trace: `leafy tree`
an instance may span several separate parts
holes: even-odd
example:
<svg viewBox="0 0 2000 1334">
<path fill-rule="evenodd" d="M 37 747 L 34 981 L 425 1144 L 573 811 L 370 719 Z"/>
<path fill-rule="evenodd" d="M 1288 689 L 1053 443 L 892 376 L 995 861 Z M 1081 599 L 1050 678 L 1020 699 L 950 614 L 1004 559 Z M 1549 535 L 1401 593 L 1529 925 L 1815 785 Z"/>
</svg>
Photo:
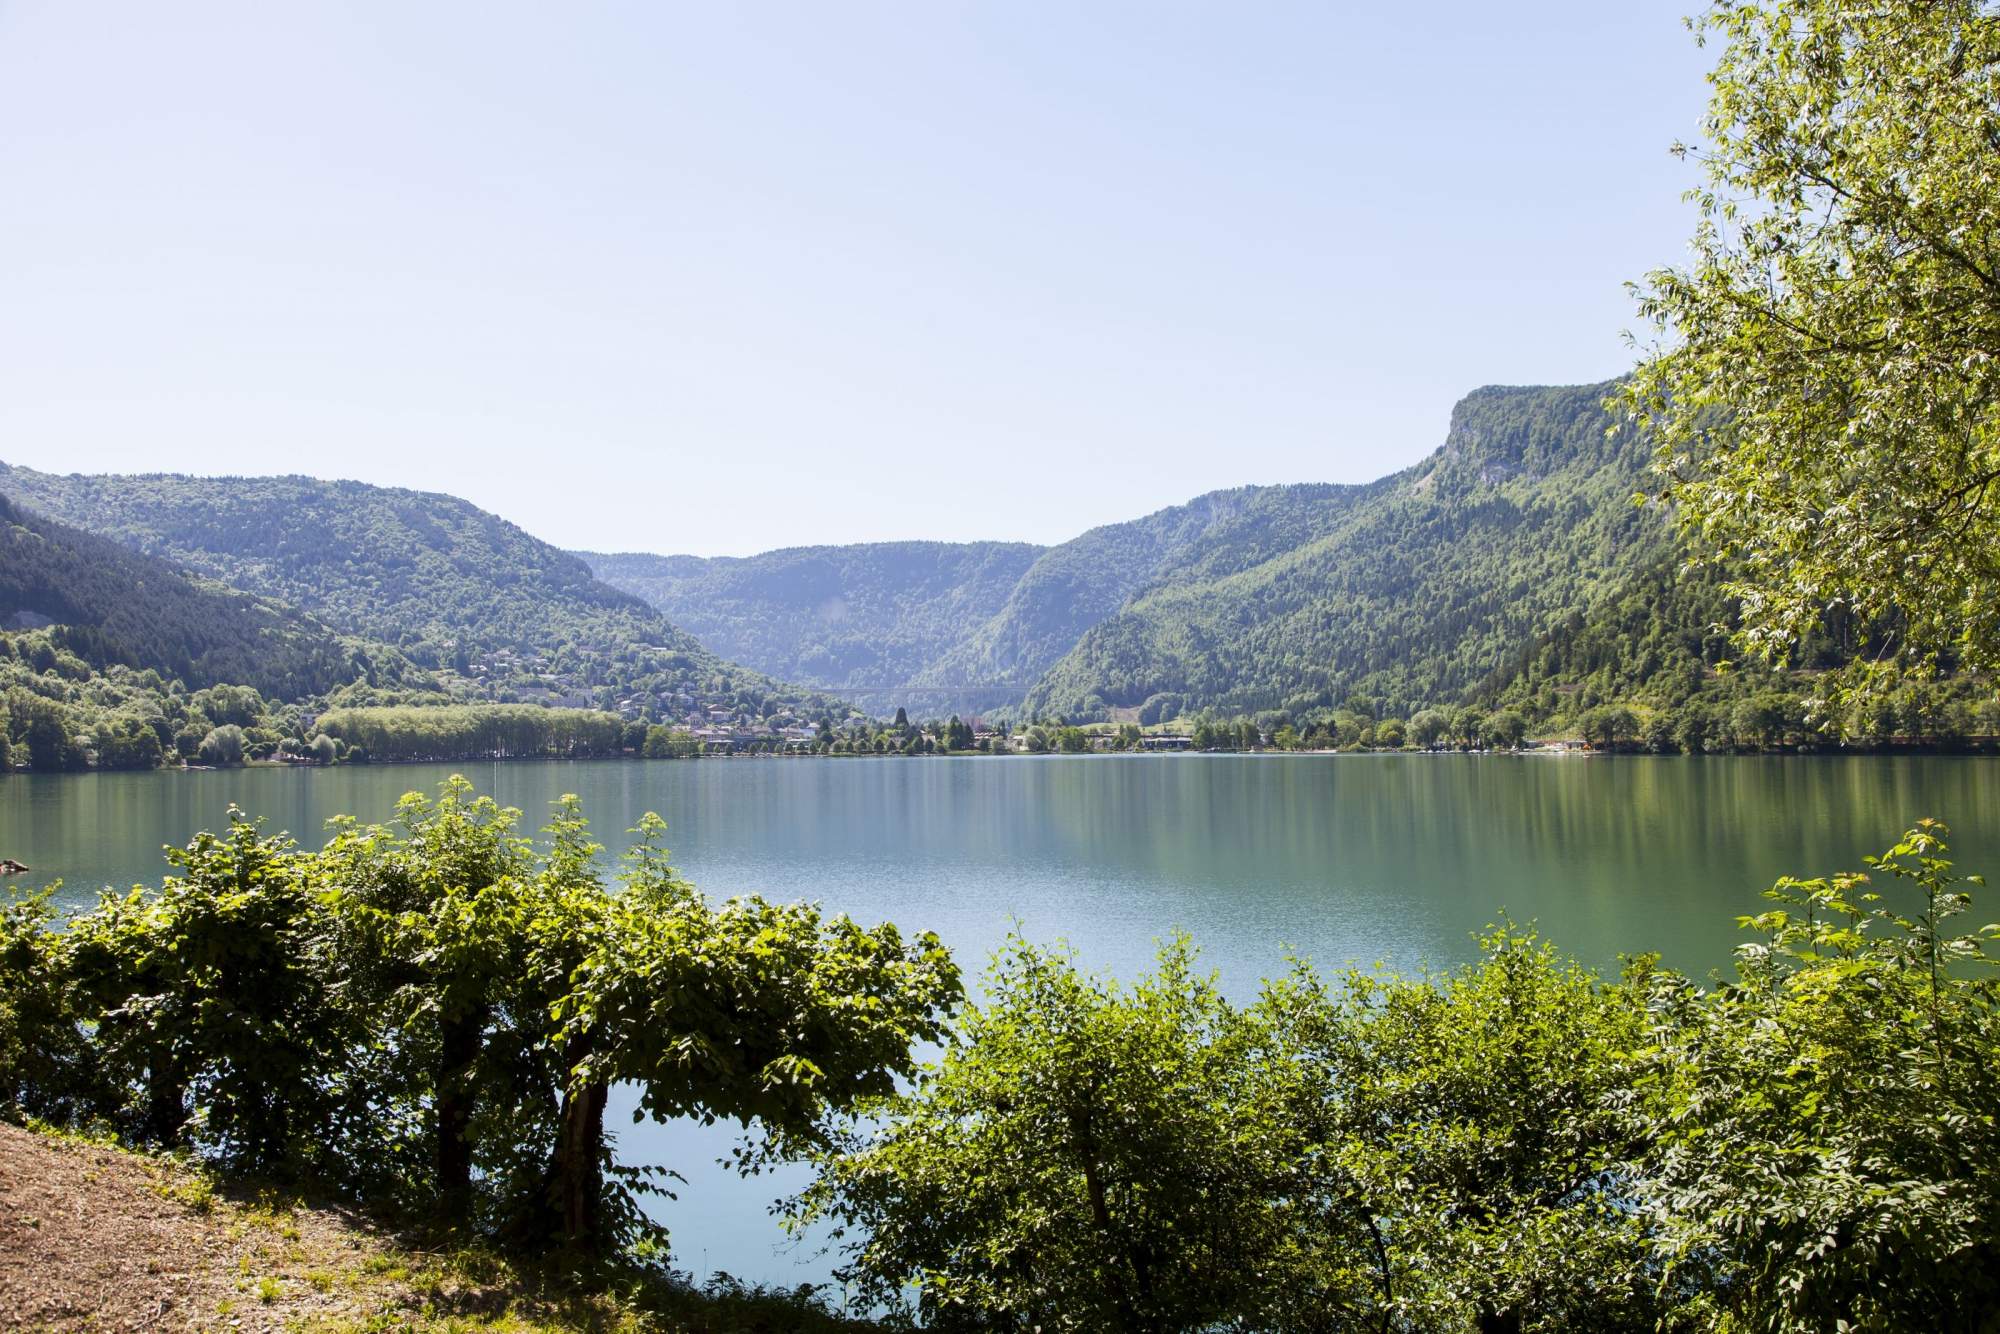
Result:
<svg viewBox="0 0 2000 1334">
<path fill-rule="evenodd" d="M 1926 670 L 1943 660 L 1984 667 L 2000 661 L 2000 545 L 1993 540 L 2000 445 L 2000 200 L 1987 185 L 2000 167 L 2000 31 L 1982 0 L 1721 0 L 1693 24 L 1722 46 L 1701 146 L 1686 150 L 1706 171 L 1691 264 L 1650 274 L 1641 296 L 1642 311 L 1662 329 L 1665 346 L 1642 364 L 1625 400 L 1657 432 L 1659 465 L 1682 528 L 1701 545 L 1738 563 L 1744 641 L 1757 652 L 1782 662 L 1811 636 L 1829 605 L 1890 628 L 1883 645 L 1898 662 Z"/>
<path fill-rule="evenodd" d="M 2000 1306 L 2000 1003 L 1991 972 L 1995 928 L 1952 934 L 1970 901 L 1947 859 L 1944 827 L 1926 822 L 1870 863 L 1904 903 L 1884 904 L 1864 873 L 1780 882 L 1770 895 L 1784 905 L 1747 921 L 1763 940 L 1739 951 L 1737 977 L 1708 993 L 1664 975 L 1655 980 L 1647 1070 L 1634 1083 L 1654 1095 L 1640 1105 L 1654 1149 L 1643 1194 L 1665 1257 L 1675 1265 L 1717 1266 L 1712 1291 L 1738 1328 L 1982 1331 Z"/>
<path fill-rule="evenodd" d="M 99 1073 L 99 1064 L 83 1029 L 84 1013 L 77 996 L 74 978 L 63 965 L 65 938 L 51 927 L 56 915 L 50 905 L 55 886 L 27 895 L 8 890 L 0 906 L 0 1118 L 36 1117 L 58 1125 L 80 1120 L 110 1100 Z"/>
<path fill-rule="evenodd" d="M 202 740 L 197 753 L 204 764 L 215 765 L 231 765 L 241 763 L 245 752 L 245 736 L 242 728 L 233 723 L 213 728 Z"/>
<path fill-rule="evenodd" d="M 1421 749 L 1430 749 L 1444 736 L 1450 725 L 1450 720 L 1444 712 L 1436 709 L 1425 709 L 1412 716 L 1408 725 L 1408 735 L 1411 742 Z"/>
<path fill-rule="evenodd" d="M 1711 718 L 1709 710 L 1700 703 L 1692 703 L 1682 709 L 1676 718 L 1673 736 L 1674 745 L 1688 754 L 1697 754 L 1707 750 L 1711 735 Z"/>
<path fill-rule="evenodd" d="M 915 1285 L 925 1327 L 1149 1331 L 1217 1326 L 1259 1306 L 1265 1266 L 1284 1243 L 1284 1213 L 1265 1202 L 1284 1189 L 1283 1166 L 1294 1139 L 1252 1076 L 1260 1042 L 1254 1022 L 1223 1000 L 1212 979 L 1196 972 L 1185 940 L 1163 949 L 1157 972 L 1126 989 L 1079 971 L 1070 955 L 1037 949 L 1016 936 L 999 953 L 984 986 L 990 1001 L 966 1015 L 964 1041 L 905 1094 L 862 1107 L 888 1123 L 878 1135 L 859 1127 L 838 1152 L 822 1157 L 823 1175 L 798 1203 L 800 1218 L 833 1220 L 856 1232 L 851 1277 L 873 1302 L 900 1303 L 907 1283 Z"/>
<path fill-rule="evenodd" d="M 17 741 L 26 752 L 26 767 L 45 772 L 55 772 L 83 767 L 84 759 L 80 749 L 73 744 L 65 712 L 61 706 L 18 687 L 9 692 L 8 713 Z"/>
<path fill-rule="evenodd" d="M 181 872 L 155 891 L 138 888 L 123 896 L 106 891 L 97 909 L 72 921 L 62 940 L 62 965 L 85 998 L 98 1054 L 108 1075 L 127 1093 L 131 1123 L 154 1144 L 197 1146 L 231 1167 L 279 1177 L 334 1163 L 349 1114 L 341 1075 L 360 1035 L 328 1001 L 332 984 L 326 938 L 304 858 L 286 837 L 264 835 L 234 807 L 226 834 L 201 833 L 167 858 Z"/>
<path fill-rule="evenodd" d="M 1776 692 L 1765 691 L 1737 702 L 1732 715 L 1733 730 L 1736 736 L 1768 748 L 1781 742 L 1793 722 L 1796 711 L 1795 702 Z"/>
<path fill-rule="evenodd" d="M 692 734 L 682 730 L 655 724 L 647 729 L 641 752 L 644 757 L 650 759 L 679 758 L 691 758 L 699 754 L 700 744 Z"/>
<path fill-rule="evenodd" d="M 1510 710 L 1503 710 L 1485 717 L 1482 726 L 1482 740 L 1489 746 L 1495 749 L 1511 750 L 1518 747 L 1526 733 L 1527 724 L 1520 714 Z"/>
<path fill-rule="evenodd" d="M 1638 720 L 1632 710 L 1622 705 L 1604 705 L 1590 711 L 1580 720 L 1580 728 L 1587 740 L 1594 744 L 1608 749 L 1635 736 L 1638 728 Z"/>
<path fill-rule="evenodd" d="M 157 732 L 143 720 L 129 716 L 113 716 L 99 724 L 96 735 L 98 767 L 104 769 L 152 769 L 158 767 L 163 757 L 163 750 Z"/>
<path fill-rule="evenodd" d="M 946 1016 L 959 998 L 958 970 L 934 935 L 906 943 L 892 925 L 865 930 L 843 916 L 827 919 L 811 904 L 775 905 L 753 897 L 712 904 L 675 877 L 656 841 L 663 826 L 655 816 L 642 821 L 624 896 L 591 900 L 573 804 L 559 814 L 556 845 L 544 873 L 561 892 L 587 897 L 566 912 L 584 927 L 542 936 L 531 971 L 553 978 L 579 941 L 588 946 L 549 1012 L 559 1026 L 550 1039 L 562 1078 L 558 1136 L 547 1167 L 548 1230 L 569 1245 L 600 1249 L 627 1240 L 632 1213 L 604 1176 L 604 1110 L 612 1083 L 635 1083 L 641 1112 L 658 1120 L 691 1115 L 710 1122 L 725 1116 L 761 1128 L 764 1155 L 785 1156 L 824 1143 L 828 1116 L 891 1093 L 898 1077 L 913 1074 L 912 1044 L 941 1040 Z"/>
<path fill-rule="evenodd" d="M 1482 936 L 1480 960 L 1450 973 L 1406 978 L 1351 971 L 1331 983 L 1302 965 L 1268 990 L 1259 1007 L 1277 1030 L 1289 1077 L 1284 1120 L 1312 1146 L 1303 1183 L 1318 1200 L 1328 1230 L 1357 1229 L 1367 1244 L 1317 1258 L 1310 1269 L 1324 1286 L 1345 1273 L 1327 1262 L 1359 1264 L 1368 1281 L 1350 1327 L 1478 1330 L 1651 1330 L 1677 1327 L 1682 1295 L 1653 1258 L 1648 1230 L 1631 1209 L 1628 1185 L 1641 1144 L 1618 1108 L 1632 1077 L 1630 1053 L 1644 1034 L 1643 983 L 1653 965 L 1640 959 L 1626 985 L 1606 986 L 1532 933 L 1505 923 Z M 1308 1315 L 1297 1327 L 1326 1328 Z"/>
<path fill-rule="evenodd" d="M 472 1217 L 474 1166 L 496 1176 L 510 1165 L 503 1155 L 481 1155 L 476 1114 L 497 1111 L 515 1082 L 509 1076 L 539 1043 L 543 1020 L 519 990 L 528 955 L 523 933 L 538 907 L 530 881 L 531 849 L 513 833 L 520 812 L 474 795 L 469 781 L 453 775 L 434 801 L 417 792 L 405 795 L 390 826 L 363 826 L 340 819 L 316 870 L 335 923 L 344 976 L 343 1005 L 381 1033 L 365 1078 L 377 1102 L 407 1110 L 408 1119 L 392 1128 L 400 1144 L 416 1154 L 424 1168 L 412 1168 L 406 1190 L 430 1201 L 440 1217 L 456 1222 Z"/>
</svg>

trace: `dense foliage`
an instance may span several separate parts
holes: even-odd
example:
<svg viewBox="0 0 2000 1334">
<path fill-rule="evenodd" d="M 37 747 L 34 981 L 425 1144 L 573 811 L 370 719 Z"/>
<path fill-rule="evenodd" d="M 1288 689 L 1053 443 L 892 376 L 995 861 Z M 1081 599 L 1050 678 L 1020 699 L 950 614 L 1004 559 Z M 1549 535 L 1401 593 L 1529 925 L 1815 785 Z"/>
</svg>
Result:
<svg viewBox="0 0 2000 1334">
<path fill-rule="evenodd" d="M 1621 710 L 1627 720 L 1612 738 L 1657 751 L 1701 752 L 1810 746 L 1956 748 L 2000 736 L 2000 697 L 1991 678 L 1961 672 L 1935 681 L 1910 680 L 1850 701 L 1836 711 L 1825 706 L 1822 676 L 1876 650 L 1871 636 L 1856 630 L 1851 619 L 1830 612 L 1794 649 L 1790 670 L 1738 658 L 1739 603 L 1724 572 L 1710 565 L 1686 570 L 1671 558 L 1635 575 L 1620 593 L 1584 613 L 1574 614 L 1517 652 L 1466 696 L 1467 707 L 1485 712 L 1512 710 L 1533 730 L 1602 738 L 1605 720 Z"/>
<path fill-rule="evenodd" d="M 1628 400 L 1655 430 L 1666 491 L 1699 552 L 1731 560 L 1748 646 L 1782 663 L 1815 633 L 1827 606 L 1890 629 L 1888 660 L 1903 666 L 2000 666 L 2000 553 L 1994 509 L 2000 473 L 2000 239 L 2000 25 L 1983 0 L 1721 0 L 1695 21 L 1696 32 L 1721 46 L 1702 143 L 1689 151 L 1706 173 L 1690 264 L 1653 273 L 1641 293 L 1644 313 L 1659 324 L 1663 346 L 1641 366 Z"/>
<path fill-rule="evenodd" d="M 1645 1164 L 1648 1203 L 1663 1251 L 1675 1265 L 1712 1269 L 1720 1300 L 1763 1328 L 1984 1330 L 2000 1317 L 2000 1010 L 1990 969 L 2000 926 L 1958 931 L 1971 899 L 1945 856 L 1944 829 L 1926 822 L 1872 863 L 1888 883 L 1857 874 L 1781 883 L 1771 894 L 1783 905 L 1748 922 L 1765 940 L 1742 950 L 1734 983 L 1705 993 L 1664 975 L 1651 984 L 1652 1040 L 1637 1080 L 1656 1135 Z"/>
<path fill-rule="evenodd" d="M 388 761 L 441 759 L 546 757 L 583 758 L 620 754 L 627 742 L 627 726 L 617 715 L 592 711 L 520 705 L 481 705 L 444 707 L 372 707 L 335 709 L 317 719 L 318 731 L 341 741 L 361 758 Z"/>
<path fill-rule="evenodd" d="M 959 1041 L 908 1090 L 867 1105 L 794 1213 L 843 1227 L 850 1278 L 881 1302 L 914 1298 L 927 1328 L 1163 1331 L 1229 1328 L 1284 1330 L 1986 1330 L 2000 1307 L 2000 1145 L 2000 995 L 1990 969 L 1997 929 L 1952 934 L 1967 899 L 1943 854 L 1942 829 L 1921 825 L 1881 859 L 1881 907 L 1856 875 L 1777 886 L 1786 906 L 1755 919 L 1734 980 L 1705 988 L 1638 958 L 1612 983 L 1565 962 L 1531 933 L 1507 925 L 1488 932 L 1478 962 L 1445 974 L 1351 973 L 1327 980 L 1301 964 L 1247 1006 L 1232 1005 L 1196 969 L 1185 941 L 1166 947 L 1157 973 L 1126 988 L 1080 971 L 1072 957 L 1014 941 L 999 956 Z"/>
<path fill-rule="evenodd" d="M 236 815 L 224 835 L 199 834 L 174 860 L 181 873 L 158 888 L 113 895 L 55 928 L 43 899 L 12 903 L 0 921 L 0 1090 L 13 1114 L 107 1123 L 135 1142 L 190 1149 L 229 1169 L 339 1184 L 374 1202 L 530 1250 L 560 1245 L 600 1252 L 639 1244 L 652 1234 L 636 1204 L 650 1172 L 617 1162 L 603 1116 L 612 1083 L 635 1086 L 642 1115 L 735 1119 L 762 1132 L 761 1156 L 794 1154 L 821 1142 L 827 1116 L 861 1098 L 886 1096 L 910 1065 L 911 1043 L 936 1039 L 959 986 L 952 962 L 935 940 L 752 898 L 713 904 L 673 875 L 648 816 L 619 892 L 607 890 L 574 798 L 561 802 L 541 848 L 513 834 L 515 816 L 453 779 L 434 801 L 412 793 L 388 827 L 343 822 L 324 851 L 308 852 Z"/>
</svg>

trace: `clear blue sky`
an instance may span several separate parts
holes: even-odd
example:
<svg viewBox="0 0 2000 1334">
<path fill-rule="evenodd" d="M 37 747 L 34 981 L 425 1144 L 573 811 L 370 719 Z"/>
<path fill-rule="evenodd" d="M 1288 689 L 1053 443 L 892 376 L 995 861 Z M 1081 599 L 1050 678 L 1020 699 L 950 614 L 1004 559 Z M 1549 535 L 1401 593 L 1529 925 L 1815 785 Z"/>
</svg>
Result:
<svg viewBox="0 0 2000 1334">
<path fill-rule="evenodd" d="M 1478 384 L 1595 381 L 1628 365 L 1626 280 L 1680 256 L 1691 225 L 1670 143 L 1696 136 L 1706 62 L 1678 21 L 1693 0 L 1517 4 L 833 3 L 287 4 L 0 3 L 0 458 L 54 471 L 304 472 L 459 493 L 562 545 L 731 555 L 809 542 L 988 537 L 1052 542 L 1216 488 L 1253 482 L 1365 480 L 1412 462 L 1439 443 L 1452 401 Z"/>
</svg>

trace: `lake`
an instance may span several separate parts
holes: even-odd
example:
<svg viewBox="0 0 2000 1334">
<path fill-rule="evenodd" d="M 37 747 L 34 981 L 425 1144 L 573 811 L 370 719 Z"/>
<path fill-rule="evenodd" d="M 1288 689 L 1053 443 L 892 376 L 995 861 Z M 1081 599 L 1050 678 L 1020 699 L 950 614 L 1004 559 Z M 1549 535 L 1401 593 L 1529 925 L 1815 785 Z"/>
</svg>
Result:
<svg viewBox="0 0 2000 1334">
<path fill-rule="evenodd" d="M 1766 906 L 1758 894 L 1779 876 L 1853 869 L 1920 816 L 1946 820 L 1961 868 L 2000 872 L 2000 759 L 1988 757 L 1596 757 L 1400 755 L 1271 755 L 544 763 L 242 770 L 179 774 L 9 775 L 0 779 L 0 852 L 35 868 L 16 885 L 64 881 L 63 900 L 86 903 L 98 887 L 159 879 L 162 846 L 223 822 L 230 802 L 309 842 L 335 813 L 385 820 L 399 794 L 459 772 L 536 823 L 559 794 L 575 792 L 612 855 L 645 810 L 666 817 L 676 866 L 708 893 L 815 899 L 864 920 L 939 931 L 971 976 L 1013 925 L 1038 942 L 1067 938 L 1087 963 L 1128 977 L 1145 966 L 1163 934 L 1187 929 L 1233 995 L 1244 998 L 1294 950 L 1323 965 L 1453 963 L 1473 953 L 1472 934 L 1504 909 L 1588 963 L 1614 969 L 1619 953 L 1657 950 L 1671 966 L 1703 973 L 1728 962 L 1737 916 Z M 709 1165 L 730 1140 L 722 1130 L 626 1125 L 614 1114 L 623 1158 L 670 1163 L 690 1178 L 679 1202 L 664 1207 L 681 1267 L 787 1284 L 824 1275 L 826 1262 L 782 1250 L 764 1208 L 785 1183 L 739 1182 Z"/>
</svg>

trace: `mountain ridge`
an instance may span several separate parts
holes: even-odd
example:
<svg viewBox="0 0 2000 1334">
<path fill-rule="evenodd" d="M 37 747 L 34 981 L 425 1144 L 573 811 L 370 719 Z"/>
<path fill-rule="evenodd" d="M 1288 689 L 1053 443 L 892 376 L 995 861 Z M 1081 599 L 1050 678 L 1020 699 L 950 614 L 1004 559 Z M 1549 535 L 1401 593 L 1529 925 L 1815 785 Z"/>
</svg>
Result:
<svg viewBox="0 0 2000 1334">
<path fill-rule="evenodd" d="M 174 473 L 59 475 L 0 463 L 0 489 L 56 520 L 236 587 L 292 605 L 341 631 L 389 642 L 421 668 L 442 673 L 453 693 L 466 698 L 567 703 L 596 707 L 643 699 L 649 710 L 679 714 L 686 705 L 712 699 L 756 712 L 771 700 L 843 713 L 846 706 L 814 697 L 719 658 L 641 599 L 598 580 L 585 563 L 460 497 L 346 480 L 324 481 L 295 473 L 272 477 L 200 477 Z"/>
<path fill-rule="evenodd" d="M 900 660 L 904 701 L 876 693 L 872 704 L 992 706 L 1080 719 L 1143 715 L 1147 721 L 1204 708 L 1325 707 L 1353 690 L 1426 698 L 1464 693 L 1562 616 L 1588 609 L 1654 555 L 1665 530 L 1626 503 L 1643 481 L 1646 449 L 1604 410 L 1615 381 L 1588 385 L 1480 386 L 1455 403 L 1441 444 L 1422 460 L 1366 484 L 1301 483 L 1225 488 L 1040 549 L 996 605 L 992 586 L 955 606 L 956 622 L 927 627 L 927 653 Z M 804 638 L 814 608 L 776 588 L 755 591 L 758 574 L 809 558 L 828 565 L 898 549 L 899 543 L 801 548 L 723 559 L 582 554 L 598 573 L 738 649 L 743 659 L 767 670 L 778 663 L 815 685 L 840 689 L 803 656 L 765 658 L 773 649 L 729 622 L 751 623 L 767 641 Z M 717 569 L 736 579 L 733 598 L 696 605 Z M 892 620 L 878 628 L 892 642 L 903 630 Z M 662 589 L 669 570 L 685 580 L 670 593 Z M 1419 614 L 1406 614 L 1398 599 L 1424 604 Z M 633 571 L 654 560 L 652 583 Z M 994 544 L 930 544 L 955 551 Z"/>
<path fill-rule="evenodd" d="M 320 693 L 357 681 L 423 685 L 394 649 L 342 637 L 315 619 L 283 603 L 183 573 L 167 561 L 124 548 L 112 540 L 41 516 L 0 493 L 0 629 L 60 628 L 63 647 L 98 669 L 118 665 L 156 672 L 196 690 L 217 685 L 247 685 L 267 695 L 289 698 Z"/>
</svg>

